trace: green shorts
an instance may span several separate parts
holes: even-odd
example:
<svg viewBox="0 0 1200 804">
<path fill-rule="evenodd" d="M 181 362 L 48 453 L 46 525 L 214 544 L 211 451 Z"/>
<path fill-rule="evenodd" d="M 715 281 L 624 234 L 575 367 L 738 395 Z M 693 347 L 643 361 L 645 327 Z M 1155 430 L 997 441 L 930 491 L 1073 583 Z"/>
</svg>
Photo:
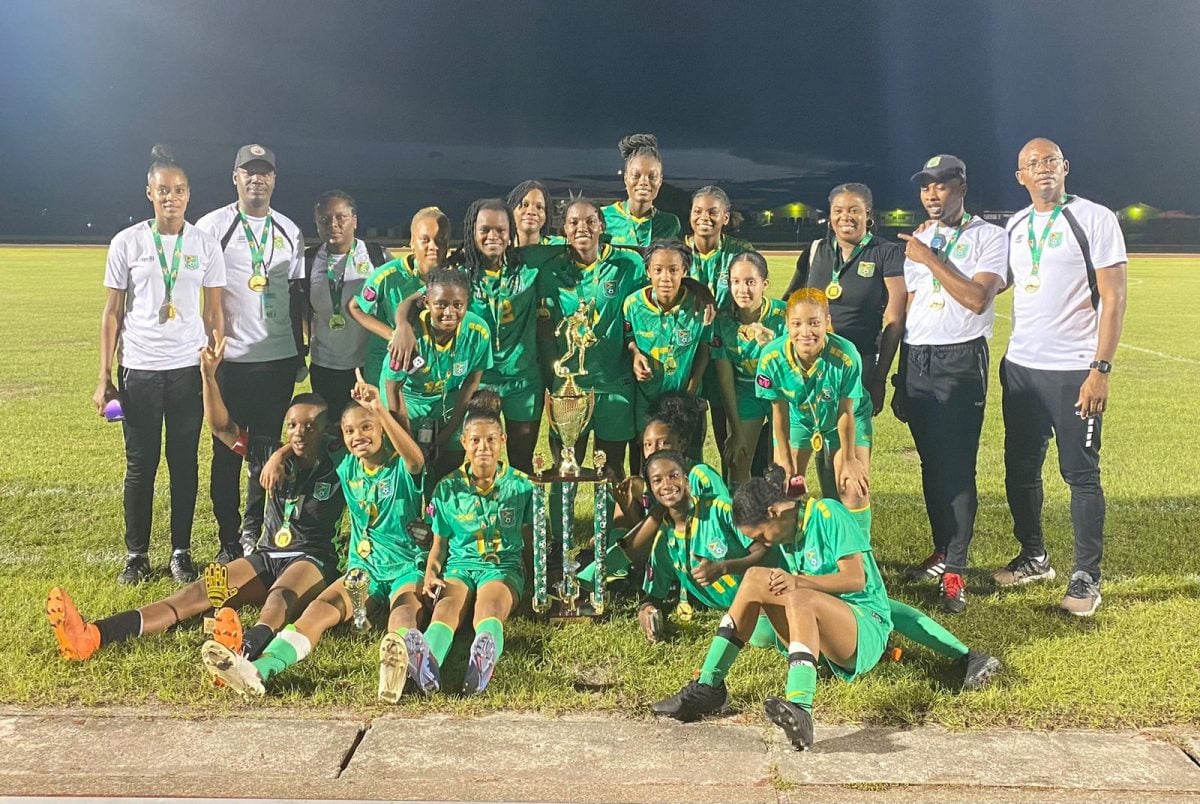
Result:
<svg viewBox="0 0 1200 804">
<path fill-rule="evenodd" d="M 854 669 L 848 669 L 833 663 L 822 655 L 821 660 L 828 666 L 833 674 L 842 680 L 848 682 L 869 671 L 880 661 L 886 648 L 891 629 L 887 623 L 876 614 L 865 610 L 854 604 L 847 603 L 855 617 L 857 626 L 857 643 Z M 777 633 L 773 644 L 779 653 L 786 657 L 790 648 Z M 766 634 L 761 621 L 755 631 L 755 635 Z"/>
<path fill-rule="evenodd" d="M 367 347 L 364 359 L 363 370 L 364 379 L 366 383 L 377 387 L 383 392 L 382 379 L 381 380 L 384 364 L 390 360 L 386 340 L 373 334 L 369 334 Z"/>
<path fill-rule="evenodd" d="M 517 422 L 540 422 L 544 406 L 545 394 L 540 382 L 535 382 L 525 378 L 518 379 L 495 383 L 486 381 L 480 384 L 480 388 L 494 391 L 500 396 L 502 413 L 506 421 Z"/>
<path fill-rule="evenodd" d="M 805 422 L 792 407 L 789 416 L 789 442 L 792 449 L 805 448 L 811 448 L 811 441 L 813 430 L 811 421 Z M 855 444 L 869 449 L 872 445 L 873 427 L 872 419 L 855 415 Z M 823 432 L 825 447 L 829 452 L 836 452 L 840 446 L 840 440 L 836 427 L 833 431 Z"/>
<path fill-rule="evenodd" d="M 596 439 L 611 442 L 624 442 L 633 439 L 638 432 L 634 427 L 634 410 L 632 398 L 633 390 L 630 384 L 609 386 L 605 391 L 595 390 L 595 404 L 592 418 L 580 436 L 578 444 L 586 444 L 588 434 L 594 432 Z M 582 464 L 584 454 L 577 447 L 576 457 Z"/>
<path fill-rule="evenodd" d="M 476 560 L 463 560 L 453 563 L 448 563 L 443 574 L 445 580 L 455 579 L 461 582 L 471 590 L 476 591 L 485 584 L 492 581 L 502 581 L 510 587 L 519 601 L 523 595 L 525 582 L 523 566 L 518 562 L 508 561 L 497 564 Z"/>
<path fill-rule="evenodd" d="M 414 552 L 410 554 L 390 554 L 386 556 L 379 556 L 380 550 L 374 550 L 370 561 L 363 559 L 355 553 L 353 544 L 347 564 L 347 570 L 359 569 L 365 571 L 370 579 L 370 596 L 380 599 L 384 603 L 388 603 L 400 588 L 408 584 L 422 584 L 425 574 L 426 552 Z"/>
<path fill-rule="evenodd" d="M 735 395 L 737 399 L 738 416 L 740 420 L 763 419 L 771 416 L 772 404 L 769 400 L 759 398 L 749 394 L 739 393 Z"/>
</svg>

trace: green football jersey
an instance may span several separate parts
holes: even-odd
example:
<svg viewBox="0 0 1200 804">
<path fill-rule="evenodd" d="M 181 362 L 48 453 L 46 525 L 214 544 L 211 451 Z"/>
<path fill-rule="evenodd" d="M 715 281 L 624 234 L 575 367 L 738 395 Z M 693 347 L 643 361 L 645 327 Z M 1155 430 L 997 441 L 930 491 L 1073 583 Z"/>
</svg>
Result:
<svg viewBox="0 0 1200 804">
<path fill-rule="evenodd" d="M 842 600 L 865 611 L 876 615 L 889 631 L 892 627 L 887 592 L 873 554 L 869 540 L 853 516 L 839 500 L 809 498 L 792 542 L 780 546 L 784 566 L 793 574 L 816 575 L 832 574 L 838 571 L 837 563 L 841 558 L 858 553 L 862 553 L 867 583 L 862 590 L 838 595 Z"/>
<path fill-rule="evenodd" d="M 679 218 L 671 213 L 653 208 L 651 216 L 639 218 L 629 214 L 624 201 L 618 201 L 601 209 L 605 224 L 605 232 L 612 244 L 645 249 L 653 240 L 668 239 L 679 239 L 682 229 Z"/>
<path fill-rule="evenodd" d="M 736 238 L 723 235 L 717 248 L 707 253 L 696 252 L 692 236 L 685 237 L 685 243 L 694 250 L 690 275 L 709 288 L 713 295 L 718 310 L 730 309 L 731 303 L 730 278 L 730 265 L 736 256 L 755 249 L 749 242 Z"/>
<path fill-rule="evenodd" d="M 494 385 L 507 384 L 513 390 L 520 388 L 512 381 L 524 379 L 530 387 L 540 383 L 540 372 L 537 355 L 536 328 L 539 304 L 546 292 L 541 288 L 546 282 L 537 266 L 522 262 L 514 266 L 506 266 L 499 272 L 484 272 L 474 280 L 470 311 L 481 318 L 492 334 L 492 367 L 484 373 L 483 384 Z"/>
<path fill-rule="evenodd" d="M 448 567 L 460 561 L 521 562 L 525 546 L 523 529 L 532 523 L 532 503 L 533 483 L 524 473 L 507 465 L 500 465 L 494 483 L 486 490 L 477 489 L 466 465 L 445 477 L 436 485 L 432 498 L 432 528 L 435 535 L 447 539 L 449 543 Z"/>
<path fill-rule="evenodd" d="M 658 306 L 655 289 L 648 287 L 636 291 L 625 298 L 623 313 L 626 341 L 633 341 L 637 347 L 649 360 L 652 371 L 651 379 L 637 383 L 638 391 L 651 402 L 663 393 L 685 388 L 690 378 L 698 347 L 711 341 L 711 328 L 704 323 L 705 306 L 685 287 L 680 290 L 679 301 L 666 313 Z"/>
<path fill-rule="evenodd" d="M 732 309 L 722 309 L 713 324 L 712 350 L 711 355 L 712 360 L 723 360 L 732 364 L 736 396 L 754 398 L 756 394 L 755 378 L 762 353 L 777 337 L 786 333 L 786 303 L 780 300 L 764 298 L 757 322 L 775 335 L 767 344 L 761 344 L 749 325 L 743 325 Z"/>
<path fill-rule="evenodd" d="M 356 456 L 347 454 L 340 463 L 337 470 L 345 496 L 351 523 L 351 532 L 348 567 L 364 569 L 375 579 L 393 578 L 413 569 L 416 564 L 423 566 L 427 552 L 416 545 L 408 530 L 409 524 L 421 519 L 423 475 L 415 477 L 409 473 L 400 454 L 393 453 L 384 465 L 369 471 Z"/>
<path fill-rule="evenodd" d="M 401 301 L 424 288 L 424 281 L 416 268 L 411 255 L 394 259 L 378 267 L 367 280 L 356 299 L 358 305 L 362 310 L 394 329 L 396 311 Z M 370 333 L 364 363 L 364 377 L 368 383 L 378 385 L 380 372 L 387 356 L 387 341 Z"/>
<path fill-rule="evenodd" d="M 652 598 L 665 601 L 673 583 L 678 582 L 687 599 L 713 609 L 727 609 L 732 603 L 742 576 L 723 575 L 706 587 L 699 585 L 691 575 L 691 570 L 703 559 L 713 562 L 745 558 L 749 553 L 747 541 L 732 523 L 730 492 L 717 472 L 706 464 L 698 464 L 689 471 L 688 486 L 692 506 L 685 529 L 677 530 L 674 523 L 665 517 L 656 535 L 646 572 L 644 590 Z"/>
<path fill-rule="evenodd" d="M 416 332 L 417 352 L 424 362 L 419 368 L 409 372 L 396 371 L 389 366 L 383 366 L 382 379 L 400 382 L 410 420 L 432 416 L 448 417 L 454 408 L 457 392 L 472 372 L 489 370 L 493 365 L 491 334 L 484 321 L 470 311 L 466 312 L 454 337 L 447 344 L 439 344 L 435 341 L 428 322 L 428 311 L 421 311 Z"/>
<path fill-rule="evenodd" d="M 873 410 L 870 398 L 863 390 L 861 360 L 855 347 L 847 340 L 833 333 L 828 333 L 825 347 L 809 370 L 803 368 L 787 335 L 783 335 L 763 348 L 755 379 L 757 397 L 773 401 L 787 399 L 797 419 L 808 423 L 825 435 L 836 433 L 839 406 L 842 399 L 855 399 L 854 412 L 856 417 L 870 422 Z"/>
<path fill-rule="evenodd" d="M 572 260 L 566 250 L 560 250 L 557 257 L 547 262 L 543 269 L 547 274 L 547 296 L 544 301 L 547 313 L 556 327 L 566 318 L 577 311 L 581 302 L 589 307 L 596 342 L 586 351 L 586 367 L 588 374 L 578 377 L 576 381 L 581 388 L 603 391 L 612 386 L 626 386 L 632 383 L 631 359 L 623 340 L 622 305 L 627 296 L 647 283 L 644 262 L 636 252 L 603 245 L 595 263 L 583 267 Z M 565 329 L 557 335 L 557 354 L 562 355 L 568 350 Z M 574 371 L 579 364 L 572 359 L 568 367 Z"/>
</svg>

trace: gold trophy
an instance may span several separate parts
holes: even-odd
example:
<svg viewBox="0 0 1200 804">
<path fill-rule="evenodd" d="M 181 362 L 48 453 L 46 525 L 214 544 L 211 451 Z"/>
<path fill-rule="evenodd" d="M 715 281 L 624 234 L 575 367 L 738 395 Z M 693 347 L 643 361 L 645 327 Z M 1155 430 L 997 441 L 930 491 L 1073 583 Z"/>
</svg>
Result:
<svg viewBox="0 0 1200 804">
<path fill-rule="evenodd" d="M 595 391 L 581 391 L 575 381 L 576 377 L 588 374 L 585 365 L 586 350 L 597 342 L 591 325 L 592 311 L 588 304 L 581 301 L 576 312 L 563 319 L 555 329 L 556 337 L 565 334 L 567 350 L 553 365 L 555 375 L 566 380 L 556 393 L 547 393 L 547 412 L 552 427 L 562 445 L 559 473 L 565 477 L 579 476 L 580 468 L 575 456 L 575 445 L 592 417 L 595 401 Z M 577 355 L 579 367 L 577 371 L 571 372 L 566 363 Z"/>
<path fill-rule="evenodd" d="M 345 587 L 352 604 L 352 619 L 355 630 L 366 630 L 369 626 L 367 607 L 370 587 L 370 576 L 365 570 L 358 568 L 349 570 L 345 578 Z"/>
</svg>

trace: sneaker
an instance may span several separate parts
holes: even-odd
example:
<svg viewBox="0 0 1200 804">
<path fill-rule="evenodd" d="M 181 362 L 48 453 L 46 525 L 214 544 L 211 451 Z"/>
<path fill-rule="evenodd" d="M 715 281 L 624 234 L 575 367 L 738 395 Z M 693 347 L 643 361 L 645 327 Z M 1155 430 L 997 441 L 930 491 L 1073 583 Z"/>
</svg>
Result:
<svg viewBox="0 0 1200 804">
<path fill-rule="evenodd" d="M 404 639 L 394 632 L 388 632 L 381 641 L 379 649 L 379 672 L 378 697 L 381 701 L 394 704 L 399 701 L 409 674 L 409 656 Z"/>
<path fill-rule="evenodd" d="M 664 622 L 661 610 L 652 604 L 642 605 L 638 612 L 638 621 L 644 635 L 652 646 L 664 640 Z"/>
<path fill-rule="evenodd" d="M 207 640 L 202 647 L 201 658 L 207 672 L 216 680 L 220 681 L 243 697 L 255 696 L 262 697 L 265 693 L 265 689 L 257 668 L 245 658 L 231 651 L 223 645 L 213 640 Z"/>
<path fill-rule="evenodd" d="M 941 576 L 940 585 L 939 603 L 942 610 L 948 613 L 962 613 L 965 609 L 965 581 L 959 573 L 946 572 Z"/>
<path fill-rule="evenodd" d="M 169 564 L 169 571 L 173 579 L 178 583 L 184 584 L 194 582 L 198 576 L 189 552 L 181 552 L 172 554 Z"/>
<path fill-rule="evenodd" d="M 718 687 L 691 680 L 680 692 L 652 705 L 651 709 L 654 714 L 667 716 L 683 722 L 692 722 L 706 715 L 720 714 L 728 708 L 729 697 L 727 688 L 723 681 Z"/>
<path fill-rule="evenodd" d="M 233 608 L 223 607 L 217 610 L 213 619 L 212 639 L 222 645 L 235 654 L 241 655 L 243 647 L 243 630 L 238 613 Z"/>
<path fill-rule="evenodd" d="M 812 748 L 814 740 L 814 727 L 811 711 L 777 696 L 764 701 L 764 710 L 768 718 L 784 731 L 794 749 L 798 751 L 806 751 Z"/>
<path fill-rule="evenodd" d="M 1002 671 L 1003 667 L 999 659 L 986 653 L 970 650 L 965 658 L 965 670 L 962 688 L 971 691 L 981 689 L 988 685 L 993 678 Z"/>
<path fill-rule="evenodd" d="M 216 564 L 226 565 L 239 558 L 243 557 L 240 546 L 236 545 L 223 545 L 214 559 Z"/>
<path fill-rule="evenodd" d="M 466 673 L 464 679 L 463 694 L 469 696 L 478 694 L 484 691 L 492 675 L 496 661 L 497 646 L 493 636 L 487 633 L 478 633 L 475 638 L 470 649 Z"/>
<path fill-rule="evenodd" d="M 1056 574 L 1049 562 L 1048 555 L 1039 561 L 1022 553 L 1017 556 L 1003 569 L 993 574 L 993 578 L 996 584 L 1001 587 L 1020 585 L 1040 580 L 1051 580 L 1055 578 Z"/>
<path fill-rule="evenodd" d="M 403 637 L 407 655 L 408 676 L 412 678 L 418 689 L 425 694 L 431 694 L 440 690 L 440 667 L 429 646 L 422 632 L 414 628 L 408 630 Z"/>
<path fill-rule="evenodd" d="M 128 555 L 122 572 L 117 576 L 117 583 L 124 585 L 136 585 L 149 578 L 151 571 L 151 566 L 148 557 L 143 555 Z"/>
<path fill-rule="evenodd" d="M 906 580 L 913 582 L 937 579 L 945 572 L 945 552 L 935 550 L 921 563 L 911 567 L 905 571 L 904 576 Z"/>
<path fill-rule="evenodd" d="M 1082 571 L 1076 571 L 1071 577 L 1064 597 L 1060 605 L 1061 609 L 1073 615 L 1083 617 L 1092 616 L 1102 600 L 1098 584 L 1089 573 Z"/>
<path fill-rule="evenodd" d="M 100 646 L 100 635 L 96 626 L 84 621 L 64 588 L 55 587 L 50 591 L 46 604 L 46 612 L 58 644 L 60 656 L 67 660 L 83 662 L 89 659 Z"/>
<path fill-rule="evenodd" d="M 258 537 L 253 534 L 247 533 L 243 533 L 239 539 L 239 543 L 236 549 L 240 549 L 240 553 L 238 557 L 243 557 L 251 555 L 255 551 L 258 541 Z"/>
</svg>

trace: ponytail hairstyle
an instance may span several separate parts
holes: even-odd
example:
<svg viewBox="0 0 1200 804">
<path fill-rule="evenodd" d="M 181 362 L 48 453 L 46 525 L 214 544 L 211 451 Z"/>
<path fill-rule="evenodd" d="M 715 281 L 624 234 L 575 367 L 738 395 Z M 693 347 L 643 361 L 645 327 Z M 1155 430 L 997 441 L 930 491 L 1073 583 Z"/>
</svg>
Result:
<svg viewBox="0 0 1200 804">
<path fill-rule="evenodd" d="M 547 237 L 550 233 L 550 225 L 553 207 L 551 196 L 545 185 L 537 180 L 530 179 L 523 181 L 514 187 L 505 198 L 505 203 L 515 218 L 516 211 L 527 194 L 534 190 L 541 192 L 545 203 L 546 219 L 539 233 L 541 237 Z M 513 239 L 516 240 L 515 225 L 513 231 Z"/>
<path fill-rule="evenodd" d="M 733 266 L 741 262 L 747 262 L 751 264 L 762 279 L 767 281 L 769 272 L 767 260 L 763 255 L 756 251 L 747 251 L 738 254 L 730 261 L 729 268 L 732 271 Z"/>
<path fill-rule="evenodd" d="M 477 390 L 467 403 L 463 426 L 464 427 L 477 422 L 494 422 L 501 427 L 501 414 L 502 404 L 500 395 L 491 389 Z"/>
<path fill-rule="evenodd" d="M 619 141 L 618 148 L 624 165 L 627 166 L 631 159 L 638 156 L 648 156 L 662 164 L 662 159 L 659 151 L 657 138 L 654 134 L 638 133 L 626 135 Z"/>
<path fill-rule="evenodd" d="M 648 422 L 658 422 L 663 424 L 683 442 L 685 451 L 692 443 L 703 422 L 703 413 L 700 409 L 699 401 L 696 396 L 681 390 L 664 392 L 651 405 Z"/>
<path fill-rule="evenodd" d="M 151 160 L 147 174 L 147 184 L 152 186 L 154 174 L 161 170 L 176 170 L 184 174 L 185 179 L 187 175 L 183 168 L 175 159 L 167 147 L 161 144 L 155 144 L 151 150 Z"/>
<path fill-rule="evenodd" d="M 830 191 L 828 198 L 829 205 L 832 211 L 833 198 L 842 194 L 851 194 L 856 196 L 865 203 L 867 214 L 867 221 L 866 228 L 869 233 L 875 229 L 873 193 L 866 184 L 854 182 L 839 184 Z M 830 229 L 832 233 L 832 220 L 830 220 Z"/>
<path fill-rule="evenodd" d="M 602 208 L 598 202 L 581 194 L 577 196 L 570 195 L 567 203 L 564 209 L 564 229 L 563 233 L 565 236 L 565 223 L 566 215 L 573 206 L 581 204 L 589 206 L 595 211 L 600 223 L 600 234 L 604 233 L 606 229 L 606 223 Z"/>
<path fill-rule="evenodd" d="M 731 212 L 731 202 L 726 192 L 718 186 L 713 185 L 709 185 L 700 188 L 693 193 L 692 198 L 693 204 L 697 198 L 704 196 L 710 196 L 716 198 L 723 206 L 726 212 Z"/>
<path fill-rule="evenodd" d="M 502 265 L 515 265 L 517 261 L 515 244 L 517 235 L 515 220 L 512 211 L 506 202 L 498 198 L 478 199 L 468 207 L 464 220 L 462 247 L 448 260 L 452 264 L 457 264 L 465 270 L 472 284 L 486 268 L 486 260 L 475 242 L 476 224 L 479 213 L 485 210 L 503 212 L 507 218 L 509 229 L 510 243 L 502 259 Z"/>
<path fill-rule="evenodd" d="M 643 478 L 649 487 L 650 466 L 662 461 L 670 461 L 676 464 L 682 469 L 685 476 L 690 472 L 691 466 L 691 462 L 682 454 L 673 450 L 664 449 L 657 451 L 648 457 L 645 461 L 642 468 Z M 653 496 L 653 492 L 649 493 Z"/>
<path fill-rule="evenodd" d="M 732 518 L 735 526 L 756 526 L 769 520 L 769 507 L 788 500 L 783 490 L 786 480 L 786 472 L 777 464 L 771 464 L 764 472 L 762 477 L 751 478 L 737 488 L 732 501 Z"/>
</svg>

